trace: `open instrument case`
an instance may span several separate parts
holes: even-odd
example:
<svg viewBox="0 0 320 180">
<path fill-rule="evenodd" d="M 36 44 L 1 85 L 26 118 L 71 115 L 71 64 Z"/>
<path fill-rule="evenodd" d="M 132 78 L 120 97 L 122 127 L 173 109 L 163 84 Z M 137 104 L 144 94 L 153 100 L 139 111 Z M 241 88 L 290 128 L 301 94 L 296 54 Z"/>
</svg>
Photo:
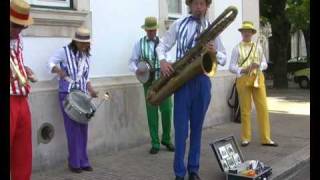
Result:
<svg viewBox="0 0 320 180">
<path fill-rule="evenodd" d="M 234 136 L 229 136 L 227 137 L 221 138 L 216 140 L 212 143 L 210 143 L 210 145 L 215 155 L 219 165 L 221 169 L 226 175 L 226 179 L 229 180 L 267 180 L 268 178 L 272 173 L 272 168 L 268 166 L 262 165 L 258 172 L 256 171 L 255 175 L 253 175 L 249 176 L 236 171 L 237 167 L 244 165 L 245 162 L 242 154 L 235 140 Z"/>
</svg>

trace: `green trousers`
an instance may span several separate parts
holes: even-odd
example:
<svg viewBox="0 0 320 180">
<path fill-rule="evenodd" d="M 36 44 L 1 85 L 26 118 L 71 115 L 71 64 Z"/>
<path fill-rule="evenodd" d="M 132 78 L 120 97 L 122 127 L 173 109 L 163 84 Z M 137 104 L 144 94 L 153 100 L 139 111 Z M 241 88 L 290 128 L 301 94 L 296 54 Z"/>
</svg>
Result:
<svg viewBox="0 0 320 180">
<path fill-rule="evenodd" d="M 171 143 L 171 131 L 172 111 L 172 100 L 171 96 L 166 99 L 158 106 L 154 106 L 146 102 L 146 106 L 148 121 L 149 130 L 151 138 L 152 147 L 155 148 L 159 149 L 160 145 L 158 133 L 159 125 L 158 120 L 159 122 L 159 108 L 161 113 L 162 127 L 163 131 L 161 143 L 163 143 L 167 144 Z M 151 84 L 152 83 L 148 83 L 144 84 L 144 88 L 145 98 L 147 93 L 147 92 Z"/>
</svg>

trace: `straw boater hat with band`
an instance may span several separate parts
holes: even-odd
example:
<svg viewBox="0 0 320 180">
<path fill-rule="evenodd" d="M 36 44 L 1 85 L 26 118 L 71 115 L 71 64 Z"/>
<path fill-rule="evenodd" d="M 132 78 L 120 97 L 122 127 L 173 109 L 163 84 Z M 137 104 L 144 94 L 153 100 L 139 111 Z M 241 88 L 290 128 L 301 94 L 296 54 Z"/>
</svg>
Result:
<svg viewBox="0 0 320 180">
<path fill-rule="evenodd" d="M 254 35 L 257 31 L 254 27 L 253 22 L 249 21 L 243 21 L 241 28 L 237 29 L 241 32 L 243 30 L 252 30 L 252 31 Z"/>
<path fill-rule="evenodd" d="M 33 24 L 33 19 L 30 14 L 30 5 L 26 2 L 23 0 L 12 0 L 10 4 L 10 22 L 23 26 L 28 26 L 32 24 Z"/>
<path fill-rule="evenodd" d="M 74 35 L 73 40 L 79 42 L 89 42 L 89 43 L 91 42 L 90 33 L 89 29 L 88 29 L 84 27 L 79 27 L 81 28 L 78 28 Z"/>
<path fill-rule="evenodd" d="M 185 1 L 186 5 L 188 5 L 189 6 L 192 2 L 194 0 L 187 0 Z M 210 5 L 212 2 L 212 0 L 206 0 L 207 5 Z"/>
<path fill-rule="evenodd" d="M 141 26 L 142 29 L 149 30 L 154 30 L 159 28 L 159 25 L 157 23 L 157 18 L 155 17 L 147 17 L 146 16 L 144 25 Z"/>
</svg>

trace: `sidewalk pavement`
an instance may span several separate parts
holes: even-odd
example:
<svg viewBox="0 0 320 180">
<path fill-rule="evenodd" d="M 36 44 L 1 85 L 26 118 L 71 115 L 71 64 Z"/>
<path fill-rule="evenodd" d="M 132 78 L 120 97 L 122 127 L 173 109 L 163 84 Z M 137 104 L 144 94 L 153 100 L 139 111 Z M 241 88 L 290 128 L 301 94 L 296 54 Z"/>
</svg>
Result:
<svg viewBox="0 0 320 180">
<path fill-rule="evenodd" d="M 295 88 L 287 90 L 279 90 L 271 89 L 267 91 L 272 134 L 272 139 L 278 143 L 279 147 L 268 147 L 260 145 L 258 133 L 255 112 L 252 116 L 253 139 L 249 146 L 245 147 L 239 146 L 245 160 L 251 160 L 255 159 L 260 160 L 266 164 L 271 166 L 273 170 L 272 179 L 286 179 L 297 170 L 310 163 L 310 95 L 309 90 L 304 90 Z M 94 169 L 94 172 L 83 172 L 79 174 L 71 173 L 67 168 L 67 163 L 49 171 L 34 172 L 32 176 L 32 180 L 174 180 L 173 165 L 173 157 L 174 153 L 166 151 L 165 147 L 161 147 L 160 153 L 151 156 L 148 152 L 151 145 L 147 144 L 134 148 L 125 150 L 111 154 L 102 154 L 90 157 L 91 162 Z M 219 138 L 234 135 L 239 145 L 240 139 L 240 124 L 231 122 L 208 128 L 203 131 L 201 156 L 200 177 L 204 180 L 222 180 L 226 177 L 221 171 L 213 152 L 208 144 Z"/>
</svg>

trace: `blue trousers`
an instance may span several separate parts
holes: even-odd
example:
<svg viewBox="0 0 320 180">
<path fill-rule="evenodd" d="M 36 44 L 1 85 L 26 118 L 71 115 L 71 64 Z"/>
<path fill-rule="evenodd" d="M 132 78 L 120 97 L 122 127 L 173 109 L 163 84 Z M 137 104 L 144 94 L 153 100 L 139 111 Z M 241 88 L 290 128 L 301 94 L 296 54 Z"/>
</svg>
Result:
<svg viewBox="0 0 320 180">
<path fill-rule="evenodd" d="M 175 146 L 176 146 L 174 158 L 174 171 L 176 176 L 184 177 L 186 173 L 186 168 L 184 163 L 184 159 L 186 146 L 186 141 L 188 137 L 189 123 L 190 119 L 190 145 L 188 159 L 187 169 L 189 173 L 193 172 L 198 173 L 199 169 L 201 142 L 202 127 L 204 120 L 211 98 L 211 82 L 209 77 L 203 74 L 197 76 L 190 80 L 181 87 L 174 95 L 174 117 L 175 139 Z"/>
<path fill-rule="evenodd" d="M 63 114 L 65 129 L 67 137 L 68 147 L 68 160 L 69 166 L 73 167 L 74 168 L 82 168 L 89 167 L 90 165 L 88 158 L 87 151 L 88 129 L 88 125 L 79 123 L 69 118 L 69 117 L 65 112 L 63 106 L 63 101 L 66 97 L 68 93 L 59 93 L 60 106 Z"/>
</svg>

